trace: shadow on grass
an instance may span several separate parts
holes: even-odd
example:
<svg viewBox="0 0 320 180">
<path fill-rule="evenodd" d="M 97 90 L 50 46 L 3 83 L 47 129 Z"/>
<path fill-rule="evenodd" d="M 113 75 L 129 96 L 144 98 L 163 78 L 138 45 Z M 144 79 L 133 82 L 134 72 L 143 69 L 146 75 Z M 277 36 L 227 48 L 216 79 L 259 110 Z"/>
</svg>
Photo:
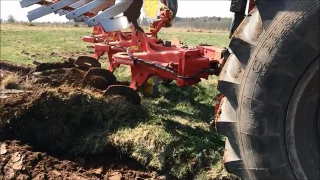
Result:
<svg viewBox="0 0 320 180">
<path fill-rule="evenodd" d="M 200 128 L 193 128 L 175 121 L 168 120 L 163 123 L 165 131 L 171 134 L 175 139 L 165 146 L 163 154 L 162 154 L 166 160 L 164 164 L 164 172 L 166 173 L 173 174 L 177 177 L 184 179 L 193 179 L 196 174 L 202 169 L 209 167 L 213 164 L 217 163 L 220 159 L 221 150 L 224 146 L 224 142 L 221 136 L 215 133 L 210 132 L 204 130 Z"/>
<path fill-rule="evenodd" d="M 150 127 L 150 132 L 147 132 L 148 140 L 160 145 L 160 142 L 165 142 L 160 148 L 151 150 L 148 147 L 140 146 L 134 143 L 132 153 L 141 154 L 137 157 L 145 157 L 146 161 L 144 164 L 152 167 L 152 162 L 161 162 L 160 168 L 162 173 L 167 174 L 169 178 L 171 175 L 179 179 L 193 179 L 201 171 L 219 162 L 223 151 L 224 144 L 223 137 L 216 133 L 209 131 L 209 124 L 210 120 L 214 114 L 214 102 L 215 98 L 218 93 L 215 89 L 214 85 L 210 84 L 199 84 L 187 87 L 178 87 L 174 82 L 169 84 L 159 86 L 159 96 L 154 98 L 145 96 L 146 104 L 151 115 L 147 124 L 156 124 L 159 128 Z M 140 145 L 145 143 L 142 138 L 137 138 Z M 166 140 L 161 140 L 160 137 L 172 137 Z M 134 137 L 132 140 L 123 140 L 126 142 L 134 141 Z M 154 151 L 154 155 L 150 155 L 150 151 Z M 162 149 L 160 153 L 158 149 Z M 125 133 L 130 133 L 130 131 Z"/>
<path fill-rule="evenodd" d="M 212 87 L 213 91 L 211 95 L 209 91 L 208 93 L 206 88 L 200 85 L 196 85 L 188 87 L 179 87 L 173 83 L 160 87 L 160 96 L 164 96 L 165 102 L 160 100 L 157 104 L 156 110 L 162 113 L 172 116 L 179 116 L 188 120 L 198 122 L 202 122 L 209 123 L 211 118 L 214 114 L 214 102 L 216 94 L 214 90 L 215 87 Z"/>
</svg>

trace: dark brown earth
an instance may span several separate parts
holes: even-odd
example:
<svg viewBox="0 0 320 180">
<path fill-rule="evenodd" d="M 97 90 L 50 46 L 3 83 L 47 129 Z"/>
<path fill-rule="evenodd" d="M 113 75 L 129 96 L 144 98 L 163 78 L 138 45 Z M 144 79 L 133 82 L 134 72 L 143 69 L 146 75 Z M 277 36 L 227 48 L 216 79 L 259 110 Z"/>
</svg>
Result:
<svg viewBox="0 0 320 180">
<path fill-rule="evenodd" d="M 147 171 L 137 162 L 127 157 L 117 154 L 116 150 L 110 149 L 102 153 L 94 155 L 71 155 L 67 152 L 63 153 L 55 151 L 55 144 L 60 139 L 46 142 L 45 141 L 37 143 L 38 139 L 32 139 L 33 129 L 27 126 L 37 120 L 42 118 L 30 116 L 30 114 L 38 115 L 44 109 L 36 109 L 33 107 L 38 107 L 37 104 L 50 103 L 49 99 L 49 95 L 50 90 L 55 89 L 57 93 L 62 95 L 72 92 L 83 94 L 85 90 L 91 93 L 101 94 L 99 87 L 105 88 L 103 80 L 96 80 L 94 84 L 89 84 L 83 81 L 83 77 L 85 72 L 74 67 L 67 62 L 63 63 L 42 65 L 37 67 L 17 65 L 4 61 L 0 61 L 0 136 L 0 179 L 105 179 L 115 180 L 130 179 L 165 179 L 165 177 L 160 176 L 156 173 Z M 3 81 L 9 76 L 17 73 L 18 79 L 18 89 L 2 89 Z M 16 123 L 18 119 L 29 123 Z M 38 132 L 41 127 L 37 127 L 33 130 Z"/>
<path fill-rule="evenodd" d="M 160 179 L 156 173 L 143 172 L 137 163 L 129 159 L 118 159 L 111 156 L 115 154 L 107 154 L 94 157 L 78 157 L 71 160 L 66 160 L 47 155 L 47 153 L 35 151 L 31 146 L 24 144 L 17 140 L 7 141 L 9 140 L 0 143 L 0 179 L 33 179 L 37 180 L 48 179 L 77 179 L 81 180 L 92 179 L 107 179 L 111 180 L 132 179 Z"/>
</svg>

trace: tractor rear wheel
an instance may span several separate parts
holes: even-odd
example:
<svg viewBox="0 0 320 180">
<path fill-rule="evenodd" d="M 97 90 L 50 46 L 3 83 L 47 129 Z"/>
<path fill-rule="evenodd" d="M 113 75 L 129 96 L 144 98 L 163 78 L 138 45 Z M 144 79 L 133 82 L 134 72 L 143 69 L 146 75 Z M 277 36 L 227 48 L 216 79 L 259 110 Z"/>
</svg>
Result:
<svg viewBox="0 0 320 180">
<path fill-rule="evenodd" d="M 256 6 L 244 20 L 234 33 L 229 45 L 232 52 L 220 74 L 218 88 L 224 96 L 216 123 L 217 130 L 227 137 L 225 149 L 224 161 L 227 171 L 244 179 L 320 179 L 319 169 L 320 149 L 320 122 L 319 93 L 319 75 L 320 51 L 319 42 L 320 36 L 319 29 L 319 0 L 256 0 Z"/>
</svg>

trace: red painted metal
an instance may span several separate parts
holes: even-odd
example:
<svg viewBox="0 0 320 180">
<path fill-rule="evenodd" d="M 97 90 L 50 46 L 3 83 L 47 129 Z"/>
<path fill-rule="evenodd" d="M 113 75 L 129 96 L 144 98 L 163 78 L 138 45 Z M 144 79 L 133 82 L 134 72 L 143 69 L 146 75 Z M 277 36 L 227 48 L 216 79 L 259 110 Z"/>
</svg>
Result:
<svg viewBox="0 0 320 180">
<path fill-rule="evenodd" d="M 127 32 L 115 31 L 117 32 L 105 32 L 101 26 L 97 25 L 98 26 L 94 26 L 92 35 L 90 36 L 83 36 L 82 39 L 85 42 L 93 43 L 108 42 L 112 42 L 119 41 L 124 39 L 126 40 L 130 40 L 131 36 L 132 36 L 131 31 Z M 169 10 L 165 10 L 161 12 L 160 19 L 150 24 L 150 32 L 147 32 L 146 35 L 151 38 L 156 37 L 157 37 L 157 33 L 159 32 L 162 27 L 166 27 L 171 25 L 170 11 Z"/>
<path fill-rule="evenodd" d="M 150 77 L 155 76 L 160 79 L 175 80 L 178 86 L 189 86 L 199 83 L 203 77 L 203 79 L 208 79 L 208 76 L 214 74 L 215 67 L 211 65 L 219 63 L 220 50 L 219 51 L 211 46 L 199 46 L 192 48 L 188 48 L 178 47 L 174 45 L 167 45 L 156 38 L 157 34 L 161 28 L 167 24 L 170 24 L 171 19 L 167 18 L 171 15 L 169 10 L 164 10 L 161 14 L 161 19 L 152 24 L 151 32 L 147 33 L 137 31 L 132 27 L 130 32 L 126 32 L 124 33 L 120 31 L 114 32 L 104 32 L 101 27 L 95 27 L 92 36 L 84 37 L 83 40 L 87 42 L 96 43 L 93 45 L 95 52 L 95 58 L 98 59 L 105 54 L 108 54 L 109 65 L 108 70 L 112 72 L 121 65 L 126 65 L 130 66 L 132 79 L 130 87 L 135 90 L 139 87 L 143 86 Z M 116 38 L 109 40 L 110 37 Z"/>
<path fill-rule="evenodd" d="M 249 7 L 248 12 L 250 12 L 255 6 L 255 0 L 250 0 L 249 3 Z"/>
<path fill-rule="evenodd" d="M 99 25 L 95 26 L 94 27 L 91 36 L 83 36 L 82 39 L 85 42 L 94 43 L 98 43 L 105 42 L 103 43 L 109 42 L 113 42 L 121 40 L 121 39 L 130 40 L 131 36 L 131 32 L 123 32 L 119 31 L 109 32 L 105 32 L 101 26 Z M 148 34 L 150 34 L 149 32 Z"/>
<path fill-rule="evenodd" d="M 200 78 L 207 79 L 211 72 L 203 72 L 193 78 L 187 79 L 182 79 L 177 77 L 173 74 L 162 69 L 146 64 L 137 63 L 131 58 L 127 52 L 124 52 L 124 48 L 130 48 L 129 52 L 136 58 L 145 60 L 153 64 L 160 65 L 174 72 L 180 76 L 192 76 L 199 71 L 205 69 L 210 70 L 210 62 L 219 62 L 215 57 L 217 56 L 217 52 L 210 46 L 198 46 L 195 48 L 178 48 L 174 46 L 170 47 L 167 47 L 162 44 L 157 44 L 155 40 L 148 38 L 143 32 L 138 32 L 136 36 L 135 34 L 130 41 L 110 42 L 108 45 L 99 43 L 95 46 L 96 57 L 102 55 L 106 52 L 108 53 L 109 61 L 109 65 L 108 69 L 112 72 L 121 65 L 127 65 L 131 66 L 132 81 L 130 87 L 136 89 L 141 86 L 152 76 L 156 76 L 162 79 L 167 79 L 176 80 L 177 86 L 189 86 L 197 83 L 201 81 Z"/>
<path fill-rule="evenodd" d="M 215 115 L 219 115 L 220 113 L 219 114 L 222 98 L 223 100 L 224 95 L 223 94 L 219 94 L 216 98 L 215 108 L 214 109 L 214 113 Z"/>
</svg>

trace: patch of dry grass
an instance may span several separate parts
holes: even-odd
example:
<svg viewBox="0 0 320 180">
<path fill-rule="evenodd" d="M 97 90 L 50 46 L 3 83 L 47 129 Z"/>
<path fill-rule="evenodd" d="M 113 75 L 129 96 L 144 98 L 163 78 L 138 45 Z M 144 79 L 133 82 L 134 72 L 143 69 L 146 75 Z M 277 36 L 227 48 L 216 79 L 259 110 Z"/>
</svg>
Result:
<svg viewBox="0 0 320 180">
<path fill-rule="evenodd" d="M 233 179 L 236 180 L 237 178 L 236 176 L 229 174 L 228 174 L 224 168 L 222 160 L 222 158 L 219 163 L 216 164 L 212 164 L 209 168 L 201 170 L 198 175 L 193 179 L 198 180 L 221 180 L 219 179 L 225 180 L 223 179 L 229 180 Z"/>
<path fill-rule="evenodd" d="M 20 89 L 19 75 L 17 74 L 11 74 L 9 75 L 2 80 L 1 84 L 1 88 L 6 89 Z"/>
</svg>

